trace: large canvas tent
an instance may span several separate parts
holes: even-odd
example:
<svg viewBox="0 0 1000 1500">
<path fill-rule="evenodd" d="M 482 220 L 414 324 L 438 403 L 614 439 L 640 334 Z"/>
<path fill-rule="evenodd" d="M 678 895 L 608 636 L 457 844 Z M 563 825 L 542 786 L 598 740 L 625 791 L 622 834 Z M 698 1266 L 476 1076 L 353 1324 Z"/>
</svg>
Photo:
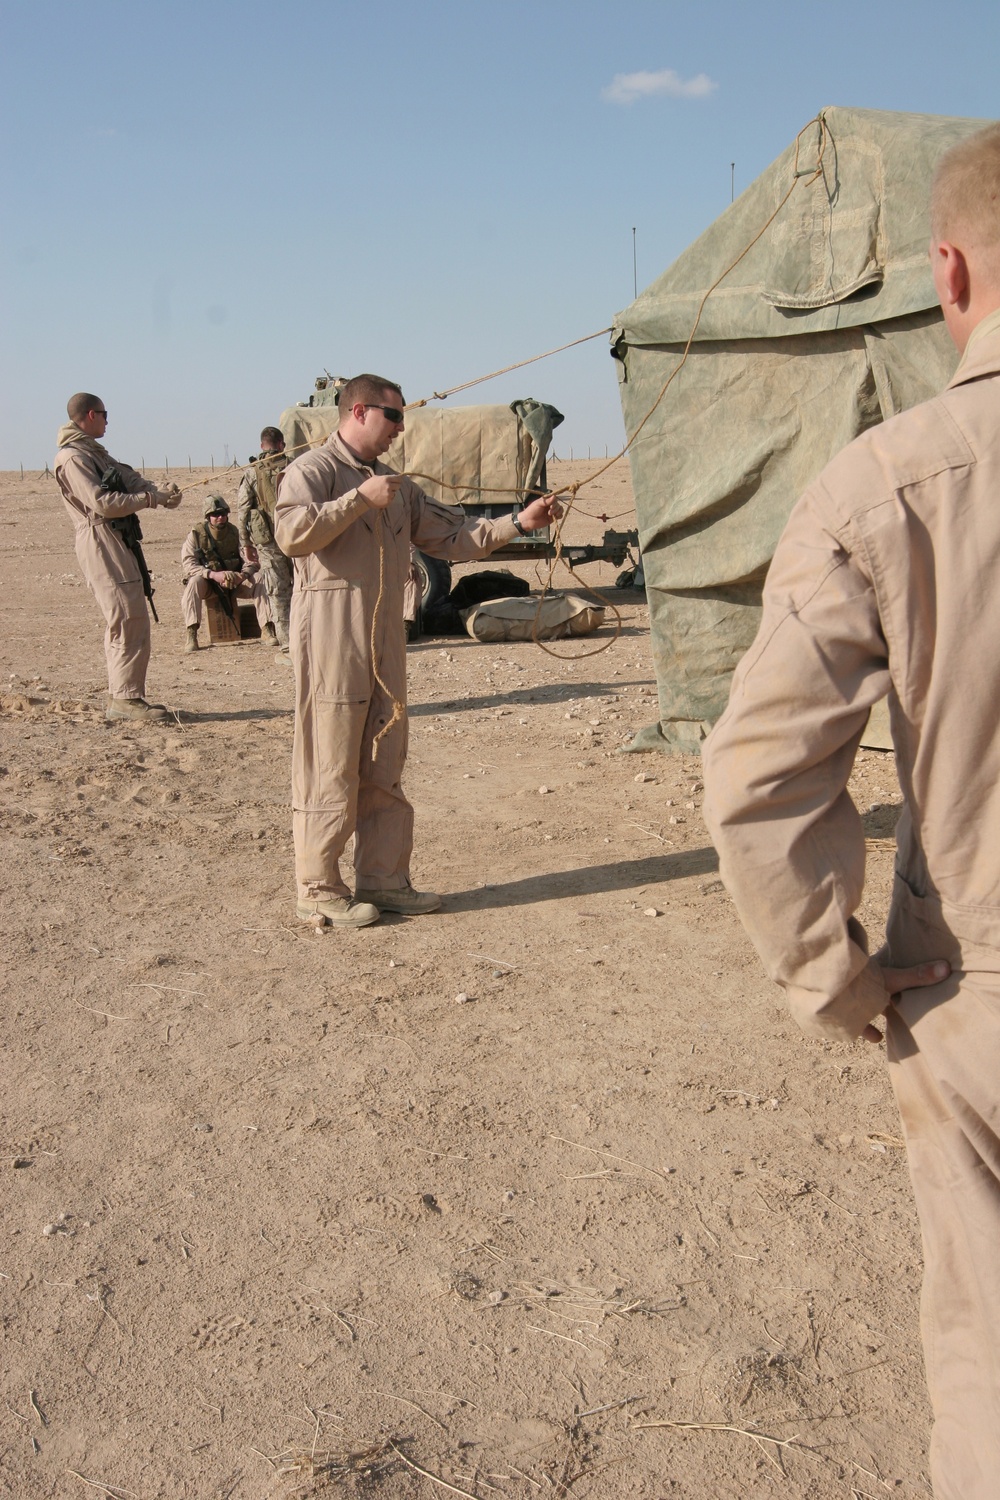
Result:
<svg viewBox="0 0 1000 1500">
<path fill-rule="evenodd" d="M 692 245 L 615 320 L 611 348 L 617 359 L 626 432 L 632 435 L 655 405 L 630 448 L 659 694 L 659 723 L 640 732 L 632 748 L 695 751 L 726 703 L 732 671 L 756 633 L 763 580 L 776 542 L 796 497 L 837 451 L 861 431 L 932 395 L 947 383 L 957 360 L 937 303 L 928 258 L 930 181 L 939 155 L 986 121 L 828 107 Z M 657 400 L 694 330 L 690 352 L 658 405 Z"/>
</svg>

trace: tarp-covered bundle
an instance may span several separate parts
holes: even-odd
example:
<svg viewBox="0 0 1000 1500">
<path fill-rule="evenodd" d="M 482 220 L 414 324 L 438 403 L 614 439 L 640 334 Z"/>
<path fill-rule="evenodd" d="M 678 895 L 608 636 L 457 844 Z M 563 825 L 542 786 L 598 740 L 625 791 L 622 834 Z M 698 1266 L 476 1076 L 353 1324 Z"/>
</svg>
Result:
<svg viewBox="0 0 1000 1500">
<path fill-rule="evenodd" d="M 775 545 L 796 497 L 837 451 L 864 429 L 932 395 L 946 384 L 958 362 L 936 300 L 928 257 L 930 183 L 938 156 L 985 121 L 829 107 L 627 310 L 617 315 L 611 341 L 617 359 L 626 432 L 632 436 L 655 403 L 698 323 L 688 358 L 630 449 L 659 693 L 660 722 L 640 734 L 634 747 L 695 751 L 726 703 L 732 671 L 754 637 L 760 614 L 761 588 Z M 744 255 L 699 308 L 707 292 L 750 244 Z"/>
<path fill-rule="evenodd" d="M 413 475 L 423 491 L 444 503 L 492 503 L 510 508 L 516 491 L 522 498 L 542 483 L 553 430 L 564 418 L 554 407 L 528 398 L 511 404 L 446 408 L 419 407 L 406 411 L 404 432 L 388 450 L 383 461 L 395 470 Z M 289 450 L 301 451 L 322 441 L 337 429 L 338 413 L 336 406 L 326 404 L 288 408 L 281 416 L 280 425 Z"/>
</svg>

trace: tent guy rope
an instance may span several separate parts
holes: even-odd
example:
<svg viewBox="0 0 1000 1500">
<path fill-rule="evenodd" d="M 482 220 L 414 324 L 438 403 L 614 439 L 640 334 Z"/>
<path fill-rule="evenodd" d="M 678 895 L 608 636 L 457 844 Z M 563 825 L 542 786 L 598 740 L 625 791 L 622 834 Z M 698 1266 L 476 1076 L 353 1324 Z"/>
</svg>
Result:
<svg viewBox="0 0 1000 1500">
<path fill-rule="evenodd" d="M 582 479 L 572 481 L 551 491 L 557 498 L 568 497 L 562 513 L 554 525 L 552 539 L 554 550 L 544 582 L 532 634 L 533 641 L 547 654 L 565 659 L 595 655 L 611 647 L 622 632 L 621 614 L 613 603 L 616 625 L 614 636 L 592 650 L 576 653 L 555 652 L 537 637 L 541 601 L 550 589 L 560 561 L 584 592 L 603 603 L 607 602 L 581 579 L 563 554 L 562 533 L 580 490 L 593 483 L 627 455 L 688 360 L 705 308 L 711 295 L 763 237 L 801 183 L 808 187 L 822 175 L 830 131 L 822 111 L 801 129 L 795 140 L 792 177 L 789 187 L 761 228 L 704 292 L 680 358 L 664 382 L 653 403 L 619 451 Z M 553 349 L 406 405 L 405 410 L 413 410 L 545 358 L 613 331 L 608 327 Z M 818 124 L 819 138 L 816 166 L 811 172 L 798 172 L 802 137 Z M 375 627 L 384 592 L 384 539 L 380 516 L 377 528 L 380 562 L 380 581 L 373 619 L 371 646 L 373 666 L 375 661 Z M 467 487 L 414 471 L 405 477 L 428 481 L 455 493 Z M 376 738 L 373 748 L 406 710 L 390 693 L 393 704 L 393 716 Z M 479 486 L 480 492 L 521 496 L 521 491 L 509 487 Z M 227 470 L 215 470 L 205 478 L 183 487 L 181 493 L 202 487 Z M 325 437 L 285 452 L 300 453 L 327 441 Z M 375 670 L 376 680 L 386 690 Z"/>
</svg>

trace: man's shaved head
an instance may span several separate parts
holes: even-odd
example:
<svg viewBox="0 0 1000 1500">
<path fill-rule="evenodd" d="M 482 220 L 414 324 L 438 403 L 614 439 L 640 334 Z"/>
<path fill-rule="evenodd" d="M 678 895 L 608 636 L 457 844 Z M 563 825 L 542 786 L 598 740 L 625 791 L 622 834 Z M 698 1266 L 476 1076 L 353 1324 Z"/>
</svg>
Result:
<svg viewBox="0 0 1000 1500">
<path fill-rule="evenodd" d="M 341 390 L 338 405 L 341 417 L 350 413 L 354 405 L 358 403 L 376 405 L 387 402 L 387 392 L 398 396 L 400 408 L 404 405 L 403 395 L 400 386 L 394 382 L 371 373 L 365 373 L 348 380 Z"/>
<path fill-rule="evenodd" d="M 78 422 L 92 411 L 100 411 L 104 406 L 104 402 L 97 396 L 91 393 L 80 392 L 73 395 L 67 403 L 67 413 L 72 422 Z"/>
<path fill-rule="evenodd" d="M 933 240 L 953 242 L 967 254 L 974 254 L 1000 278 L 1000 126 L 999 122 L 980 130 L 946 152 L 937 164 L 931 194 L 931 224 Z"/>
</svg>

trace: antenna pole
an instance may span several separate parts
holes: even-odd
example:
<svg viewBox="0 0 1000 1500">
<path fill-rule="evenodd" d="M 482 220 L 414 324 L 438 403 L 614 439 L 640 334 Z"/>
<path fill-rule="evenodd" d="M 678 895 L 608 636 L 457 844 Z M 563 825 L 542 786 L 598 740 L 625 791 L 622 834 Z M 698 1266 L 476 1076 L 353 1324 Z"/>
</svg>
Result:
<svg viewBox="0 0 1000 1500">
<path fill-rule="evenodd" d="M 731 202 L 734 202 L 734 184 L 735 162 L 731 162 Z"/>
<path fill-rule="evenodd" d="M 635 298 L 637 295 L 636 246 L 636 228 L 634 225 L 632 229 L 633 245 L 633 274 L 634 296 Z"/>
</svg>

